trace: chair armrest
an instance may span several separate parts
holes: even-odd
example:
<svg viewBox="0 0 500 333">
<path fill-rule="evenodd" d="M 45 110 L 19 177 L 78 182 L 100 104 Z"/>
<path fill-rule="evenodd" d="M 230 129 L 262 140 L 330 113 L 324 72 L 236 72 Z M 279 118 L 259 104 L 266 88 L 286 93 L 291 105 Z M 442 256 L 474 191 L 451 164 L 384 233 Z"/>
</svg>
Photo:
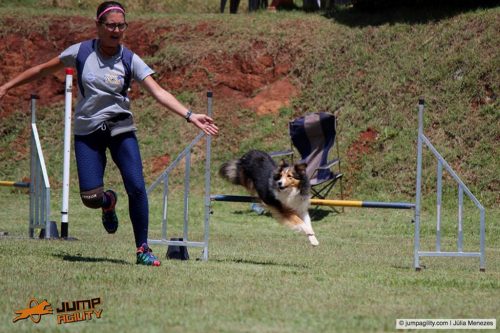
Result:
<svg viewBox="0 0 500 333">
<path fill-rule="evenodd" d="M 333 166 L 339 163 L 341 159 L 337 158 L 333 160 L 328 162 L 328 163 L 317 168 L 318 170 L 322 170 L 329 169 Z"/>
<path fill-rule="evenodd" d="M 293 150 L 289 150 L 291 149 L 287 150 L 279 151 L 269 153 L 270 156 L 273 157 L 285 156 L 289 156 L 294 154 Z"/>
</svg>

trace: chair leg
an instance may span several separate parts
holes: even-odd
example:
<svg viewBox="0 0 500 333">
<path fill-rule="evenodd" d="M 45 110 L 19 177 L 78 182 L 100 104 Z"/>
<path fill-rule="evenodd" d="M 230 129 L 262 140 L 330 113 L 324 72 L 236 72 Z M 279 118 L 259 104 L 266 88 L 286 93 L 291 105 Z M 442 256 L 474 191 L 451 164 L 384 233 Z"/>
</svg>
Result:
<svg viewBox="0 0 500 333">
<path fill-rule="evenodd" d="M 337 180 L 335 180 L 322 187 L 318 190 L 311 188 L 312 197 L 315 198 L 321 199 L 325 199 L 334 186 L 336 184 Z M 311 217 L 315 216 L 320 206 L 316 206 L 311 213 Z M 327 206 L 331 209 L 337 214 L 340 214 L 340 211 L 338 210 L 333 206 Z"/>
<path fill-rule="evenodd" d="M 311 191 L 313 195 L 313 197 L 317 197 L 320 199 L 325 199 L 336 183 L 336 181 L 329 183 L 318 190 L 311 188 Z"/>
</svg>

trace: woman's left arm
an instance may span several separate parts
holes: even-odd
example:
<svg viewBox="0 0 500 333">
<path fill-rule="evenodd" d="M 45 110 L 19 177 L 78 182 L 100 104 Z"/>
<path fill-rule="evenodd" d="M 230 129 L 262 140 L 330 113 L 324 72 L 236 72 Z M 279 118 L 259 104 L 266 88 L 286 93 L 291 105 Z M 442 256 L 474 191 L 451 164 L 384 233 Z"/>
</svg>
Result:
<svg viewBox="0 0 500 333">
<path fill-rule="evenodd" d="M 214 135 L 218 134 L 218 128 L 212 119 L 208 115 L 193 113 L 187 118 L 188 114 L 191 111 L 184 106 L 171 94 L 164 89 L 150 76 L 147 76 L 142 82 L 142 86 L 161 104 L 166 107 L 171 111 L 187 119 L 200 129 L 209 135 Z"/>
</svg>

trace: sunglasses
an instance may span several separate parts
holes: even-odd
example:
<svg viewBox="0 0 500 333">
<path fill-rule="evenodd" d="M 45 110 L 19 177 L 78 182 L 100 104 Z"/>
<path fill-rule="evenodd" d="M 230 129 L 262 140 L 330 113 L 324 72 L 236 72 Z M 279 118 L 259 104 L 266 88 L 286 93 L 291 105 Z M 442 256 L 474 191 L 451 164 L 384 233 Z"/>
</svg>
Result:
<svg viewBox="0 0 500 333">
<path fill-rule="evenodd" d="M 101 23 L 106 29 L 107 30 L 111 32 L 115 31 L 115 29 L 117 29 L 121 32 L 126 30 L 128 26 L 128 23 Z"/>
</svg>

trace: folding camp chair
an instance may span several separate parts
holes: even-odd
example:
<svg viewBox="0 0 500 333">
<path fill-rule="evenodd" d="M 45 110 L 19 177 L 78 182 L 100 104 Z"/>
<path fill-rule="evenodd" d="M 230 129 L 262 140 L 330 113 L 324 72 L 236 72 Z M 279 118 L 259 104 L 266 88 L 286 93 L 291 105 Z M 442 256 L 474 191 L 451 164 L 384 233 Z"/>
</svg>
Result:
<svg viewBox="0 0 500 333">
<path fill-rule="evenodd" d="M 339 180 L 340 182 L 340 195 L 343 200 L 342 176 L 339 155 L 337 143 L 337 157 L 332 160 L 328 161 L 331 149 L 336 141 L 336 117 L 332 114 L 324 112 L 312 113 L 296 119 L 289 123 L 289 132 L 291 140 L 291 144 L 296 148 L 301 156 L 300 162 L 307 163 L 306 173 L 310 181 L 312 198 L 325 199 Z M 293 164 L 294 157 L 293 149 L 290 150 L 278 151 L 269 154 L 274 158 L 279 158 L 283 156 L 291 156 Z M 258 204 L 252 204 L 251 209 L 261 215 L 264 209 Z M 331 207 L 334 211 L 339 212 L 333 207 Z M 334 171 L 336 166 L 339 171 Z M 315 206 L 315 211 L 320 207 Z"/>
<path fill-rule="evenodd" d="M 301 162 L 307 162 L 307 167 L 306 172 L 310 180 L 312 197 L 320 199 L 325 199 L 338 181 L 340 181 L 340 187 L 341 199 L 343 199 L 342 179 L 343 175 L 340 169 L 340 159 L 338 156 L 338 143 L 337 146 L 337 157 L 332 160 L 328 161 L 331 149 L 334 145 L 336 137 L 336 117 L 332 114 L 324 112 L 312 113 L 296 119 L 289 123 L 289 132 L 293 146 L 297 149 L 301 156 Z M 338 168 L 338 172 L 333 170 Z"/>
</svg>

